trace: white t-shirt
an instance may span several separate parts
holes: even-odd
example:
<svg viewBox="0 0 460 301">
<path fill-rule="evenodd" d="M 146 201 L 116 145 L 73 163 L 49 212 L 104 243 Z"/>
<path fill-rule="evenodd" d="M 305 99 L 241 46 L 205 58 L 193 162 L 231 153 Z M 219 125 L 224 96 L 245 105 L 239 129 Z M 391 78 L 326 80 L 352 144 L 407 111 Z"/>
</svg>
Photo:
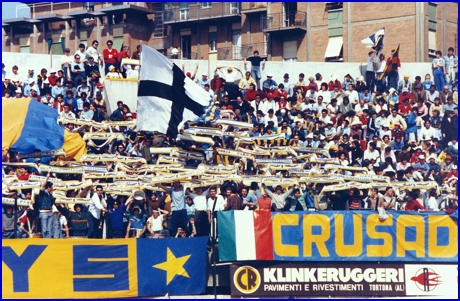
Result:
<svg viewBox="0 0 460 301">
<path fill-rule="evenodd" d="M 222 196 L 221 195 L 217 195 L 216 198 L 216 205 L 214 209 L 216 211 L 223 211 L 225 207 L 226 202 Z M 214 205 L 214 201 L 211 197 L 209 198 L 208 199 L 208 208 L 211 212 L 213 209 Z"/>
<path fill-rule="evenodd" d="M 238 75 L 237 72 L 233 71 L 234 72 L 228 73 L 228 72 L 223 74 L 223 76 L 225 79 L 227 83 L 233 83 L 238 79 Z"/>
<path fill-rule="evenodd" d="M 73 61 L 73 56 L 68 55 L 70 56 L 63 55 L 60 60 L 61 66 L 66 67 L 70 67 L 70 65 Z"/>
<path fill-rule="evenodd" d="M 61 215 L 59 218 L 59 222 L 61 229 L 65 226 L 67 225 L 67 218 L 66 220 L 65 216 Z"/>
<path fill-rule="evenodd" d="M 438 206 L 438 204 L 435 198 L 434 197 L 430 197 L 428 201 L 428 210 L 431 211 L 439 211 Z"/>
<path fill-rule="evenodd" d="M 359 96 L 357 91 L 355 90 L 351 91 L 353 92 L 347 91 L 346 93 L 348 96 L 350 103 L 354 104 L 359 102 Z"/>
<path fill-rule="evenodd" d="M 322 96 L 323 98 L 323 103 L 325 104 L 329 104 L 331 99 L 331 92 L 326 90 L 326 91 L 321 90 L 317 92 L 317 93 L 318 96 Z"/>
<path fill-rule="evenodd" d="M 148 219 L 148 221 L 150 225 L 151 228 L 150 229 L 155 232 L 156 231 L 162 231 L 163 229 L 163 215 L 159 214 L 158 218 L 155 219 L 153 216 Z"/>
<path fill-rule="evenodd" d="M 202 195 L 204 194 L 200 195 L 199 195 L 193 198 L 193 201 L 195 205 L 195 210 L 201 211 L 203 210 L 207 210 L 207 208 L 206 195 Z"/>
<path fill-rule="evenodd" d="M 94 58 L 94 62 L 98 62 L 100 55 L 99 51 L 95 48 L 92 46 L 90 46 L 86 51 L 86 56 L 90 56 Z"/>
</svg>

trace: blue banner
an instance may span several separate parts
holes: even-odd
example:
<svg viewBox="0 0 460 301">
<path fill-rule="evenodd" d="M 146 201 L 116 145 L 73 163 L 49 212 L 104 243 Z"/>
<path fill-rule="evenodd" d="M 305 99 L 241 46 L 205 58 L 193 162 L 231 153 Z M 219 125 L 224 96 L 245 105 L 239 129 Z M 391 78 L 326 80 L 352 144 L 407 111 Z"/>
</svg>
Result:
<svg viewBox="0 0 460 301">
<path fill-rule="evenodd" d="M 364 211 L 354 212 L 323 211 L 319 213 L 300 212 L 296 213 L 274 213 L 272 217 L 274 256 L 274 260 L 295 261 L 376 261 L 409 262 L 458 262 L 458 232 L 457 219 L 449 216 L 444 213 L 425 213 L 388 211 L 389 218 L 381 222 L 377 213 Z"/>
<path fill-rule="evenodd" d="M 174 295 L 199 294 L 204 292 L 206 281 L 206 259 L 207 255 L 206 248 L 208 237 L 198 237 L 191 239 L 139 239 L 137 244 L 138 276 L 138 292 L 139 296 L 146 296 L 163 295 L 167 293 Z"/>
<path fill-rule="evenodd" d="M 165 295 L 187 295 L 204 293 L 206 282 L 207 237 L 181 239 L 113 239 L 108 240 L 64 239 L 10 239 L 2 240 L 2 297 L 7 298 L 120 298 Z"/>
</svg>

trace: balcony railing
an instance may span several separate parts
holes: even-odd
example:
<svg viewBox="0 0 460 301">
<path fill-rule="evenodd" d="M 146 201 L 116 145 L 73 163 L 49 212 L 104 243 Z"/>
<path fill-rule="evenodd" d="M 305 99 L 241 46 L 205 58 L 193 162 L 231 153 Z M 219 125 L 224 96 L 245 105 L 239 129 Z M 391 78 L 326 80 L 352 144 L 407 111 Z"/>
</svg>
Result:
<svg viewBox="0 0 460 301">
<path fill-rule="evenodd" d="M 261 28 L 265 31 L 270 31 L 288 29 L 293 29 L 300 28 L 306 30 L 306 12 L 293 12 L 291 13 L 281 13 L 266 15 L 261 16 Z"/>
<path fill-rule="evenodd" d="M 210 5 L 203 6 L 202 3 L 199 2 L 195 4 L 190 4 L 187 8 L 176 6 L 170 8 L 166 8 L 164 12 L 164 23 L 166 24 L 178 22 L 182 22 L 226 17 L 235 16 L 241 16 L 241 10 L 240 3 L 236 2 L 228 2 L 224 3 L 216 2 L 211 2 Z"/>
<path fill-rule="evenodd" d="M 267 9 L 267 2 L 242 2 L 241 5 L 242 11 L 249 10 L 259 10 Z"/>
<path fill-rule="evenodd" d="M 248 57 L 252 56 L 254 50 L 258 50 L 261 57 L 262 56 L 266 56 L 266 43 L 256 43 L 256 44 L 237 46 L 218 48 L 217 51 L 217 60 L 241 60 Z"/>
</svg>

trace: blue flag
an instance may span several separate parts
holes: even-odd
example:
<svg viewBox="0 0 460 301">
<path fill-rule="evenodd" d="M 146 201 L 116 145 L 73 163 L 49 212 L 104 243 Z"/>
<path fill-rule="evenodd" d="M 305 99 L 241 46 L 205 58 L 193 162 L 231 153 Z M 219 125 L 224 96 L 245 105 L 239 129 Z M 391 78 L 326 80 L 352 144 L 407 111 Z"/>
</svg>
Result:
<svg viewBox="0 0 460 301">
<path fill-rule="evenodd" d="M 195 237 L 197 238 L 172 239 L 141 239 L 137 240 L 137 248 L 138 292 L 138 296 L 147 296 L 164 295 L 168 293 L 171 295 L 181 295 L 200 294 L 204 292 L 206 283 L 206 266 L 207 252 L 206 248 L 208 239 L 207 237 Z M 145 252 L 145 250 L 150 250 L 150 252 Z"/>
<path fill-rule="evenodd" d="M 362 40 L 361 42 L 365 44 L 367 48 L 372 48 L 376 50 L 382 49 L 383 45 L 385 32 L 385 28 L 382 28 L 374 34 Z"/>
</svg>

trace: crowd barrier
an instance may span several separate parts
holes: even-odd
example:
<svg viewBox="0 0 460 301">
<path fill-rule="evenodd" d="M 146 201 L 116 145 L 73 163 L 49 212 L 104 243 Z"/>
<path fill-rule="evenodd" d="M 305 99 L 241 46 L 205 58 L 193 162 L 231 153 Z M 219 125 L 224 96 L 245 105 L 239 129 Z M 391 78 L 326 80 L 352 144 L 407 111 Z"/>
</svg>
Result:
<svg viewBox="0 0 460 301">
<path fill-rule="evenodd" d="M 231 295 L 237 297 L 285 297 L 289 296 L 320 297 L 382 297 L 431 296 L 454 298 L 458 298 L 458 283 L 456 279 L 458 264 L 414 264 L 392 263 L 360 263 L 356 262 L 344 263 L 292 263 L 288 264 L 282 263 L 267 263 L 258 261 L 242 264 L 232 264 L 230 268 Z"/>
<path fill-rule="evenodd" d="M 184 239 L 116 239 L 106 240 L 68 239 L 11 239 L 2 241 L 2 298 L 119 298 L 166 295 L 189 295 L 204 293 L 206 283 L 207 237 Z"/>
<path fill-rule="evenodd" d="M 220 261 L 263 260 L 298 261 L 346 261 L 401 262 L 424 262 L 428 263 L 447 262 L 458 262 L 458 217 L 453 217 L 441 212 L 428 213 L 387 211 L 389 217 L 384 221 L 380 221 L 378 214 L 374 211 L 345 212 L 333 211 L 319 213 L 313 212 L 273 213 L 261 211 L 228 211 L 218 213 L 219 257 Z"/>
</svg>

